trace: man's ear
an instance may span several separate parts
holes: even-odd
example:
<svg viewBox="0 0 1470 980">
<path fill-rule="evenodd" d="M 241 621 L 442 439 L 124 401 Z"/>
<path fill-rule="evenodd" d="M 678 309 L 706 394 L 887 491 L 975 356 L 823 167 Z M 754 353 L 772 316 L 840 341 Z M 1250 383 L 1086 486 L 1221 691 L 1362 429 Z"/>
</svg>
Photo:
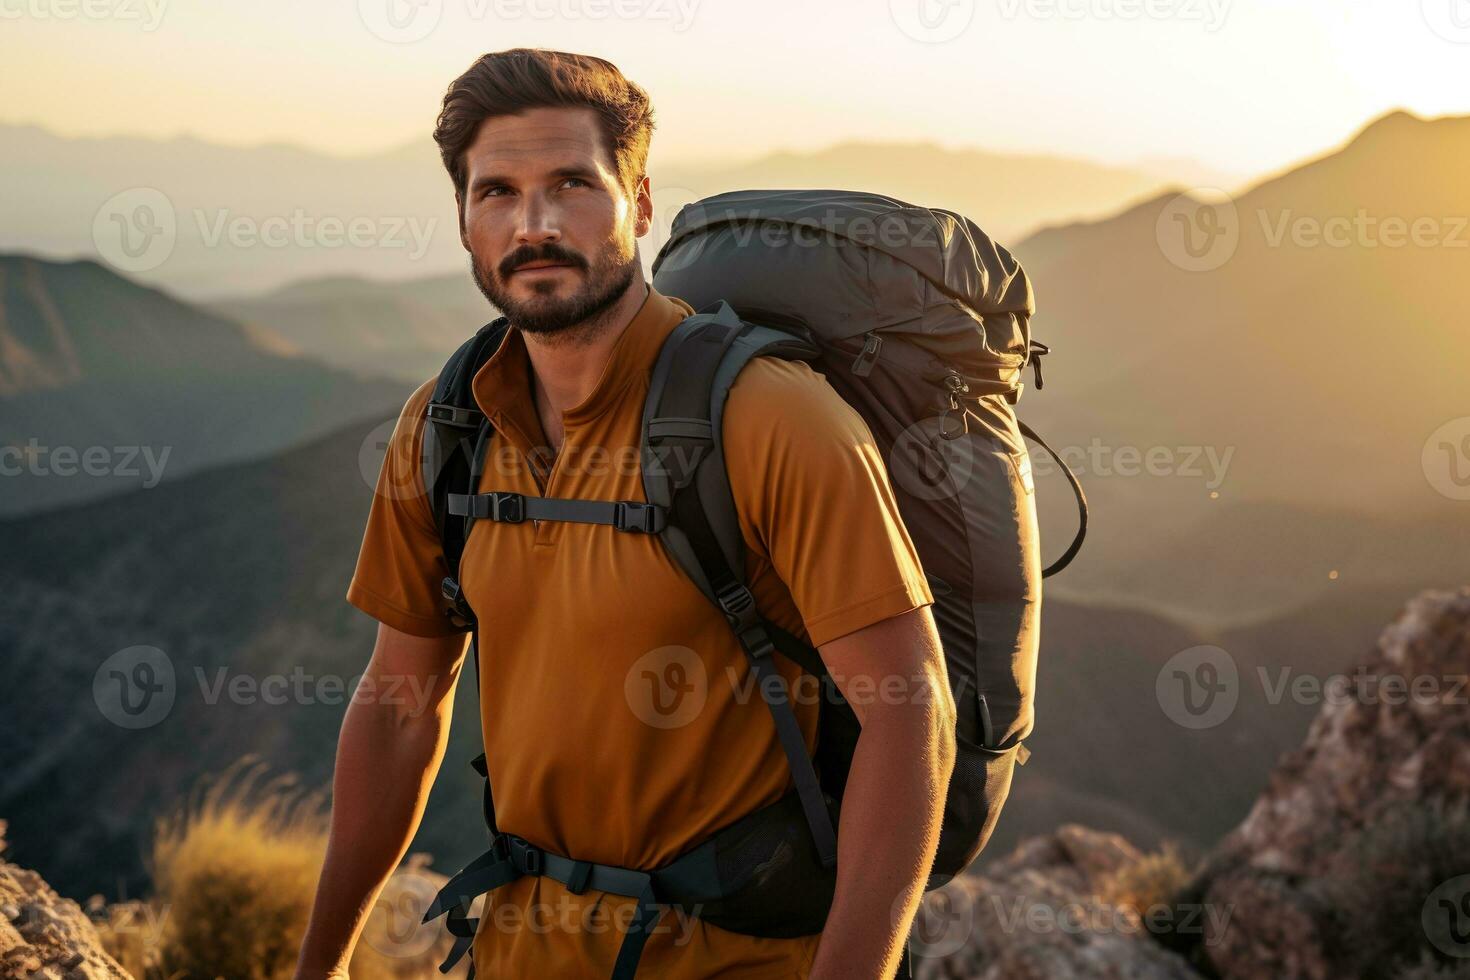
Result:
<svg viewBox="0 0 1470 980">
<path fill-rule="evenodd" d="M 464 206 L 464 198 L 461 192 L 456 190 L 455 197 L 458 216 L 459 234 L 462 246 L 467 252 L 471 251 L 469 240 L 466 232 Z"/>
<path fill-rule="evenodd" d="M 653 219 L 653 206 L 650 181 L 647 175 L 642 175 L 635 186 L 635 205 L 637 217 L 635 223 L 635 237 L 640 238 L 648 234 L 652 227 Z"/>
</svg>

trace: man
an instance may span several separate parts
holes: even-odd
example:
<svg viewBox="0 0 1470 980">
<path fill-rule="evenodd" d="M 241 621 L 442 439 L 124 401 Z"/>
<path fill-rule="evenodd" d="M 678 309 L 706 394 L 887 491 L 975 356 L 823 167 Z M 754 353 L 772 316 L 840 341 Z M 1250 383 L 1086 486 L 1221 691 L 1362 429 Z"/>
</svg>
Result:
<svg viewBox="0 0 1470 980">
<path fill-rule="evenodd" d="M 547 521 L 503 524 L 481 521 L 473 529 L 461 563 L 461 584 L 480 625 L 481 718 L 498 826 L 552 853 L 631 868 L 654 869 L 786 791 L 791 774 L 766 708 L 748 686 L 743 653 L 723 616 L 690 582 L 652 534 L 618 534 L 607 526 Z M 747 579 L 764 616 L 815 645 L 863 725 L 839 818 L 836 896 L 822 934 L 784 939 L 749 937 L 668 913 L 643 950 L 638 975 L 661 978 L 746 977 L 877 978 L 893 975 L 932 860 L 952 760 L 954 710 L 923 572 L 897 510 L 884 466 L 864 421 L 806 364 L 760 357 L 743 371 L 730 393 L 723 428 L 728 469 L 747 549 Z M 661 343 L 691 308 L 644 282 L 637 244 L 653 218 L 646 159 L 654 120 L 648 97 L 608 62 L 587 56 L 521 49 L 483 56 L 448 89 L 435 136 L 456 190 L 462 240 L 481 291 L 510 321 L 505 341 L 474 378 L 474 394 L 494 429 L 480 490 L 604 500 L 643 499 L 635 449 L 650 372 Z M 354 700 L 340 735 L 329 848 L 300 963 L 299 978 L 345 977 L 350 952 L 378 890 L 406 852 L 443 753 L 467 637 L 445 615 L 439 589 L 446 570 L 418 462 L 431 381 L 409 398 L 391 440 L 348 599 L 381 622 L 366 679 L 405 675 L 433 692 L 427 710 Z M 577 895 L 552 878 L 525 875 L 490 894 L 472 952 L 479 977 L 606 977 L 628 924 L 630 899 L 589 889 Z M 704 679 L 697 704 L 671 727 L 639 703 L 642 676 L 675 661 Z M 818 705 L 808 698 L 794 704 L 810 749 L 814 745 Z M 799 673 L 782 661 L 788 684 Z"/>
</svg>

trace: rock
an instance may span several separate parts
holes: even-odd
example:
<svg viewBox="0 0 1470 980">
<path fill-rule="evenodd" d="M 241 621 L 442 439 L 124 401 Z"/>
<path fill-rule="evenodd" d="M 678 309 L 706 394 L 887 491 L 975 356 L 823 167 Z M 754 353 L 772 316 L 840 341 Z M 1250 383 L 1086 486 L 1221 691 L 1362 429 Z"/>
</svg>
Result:
<svg viewBox="0 0 1470 980">
<path fill-rule="evenodd" d="M 104 952 L 97 930 L 75 902 L 58 896 L 38 874 L 0 860 L 0 975 L 48 980 L 131 980 L 131 976 Z M 0 821 L 0 851 L 3 847 L 4 824 Z"/>
<path fill-rule="evenodd" d="M 1052 834 L 1026 840 L 1009 856 L 987 867 L 984 875 L 964 876 L 928 896 L 918 918 L 914 961 L 917 980 L 1070 980 L 1192 980 L 1196 976 L 1183 958 L 1155 943 L 1137 910 L 1101 897 L 1113 875 L 1143 858 L 1124 838 L 1067 824 Z"/>
<path fill-rule="evenodd" d="M 1307 980 L 1398 973 L 1421 961 L 1461 967 L 1470 950 L 1459 922 L 1436 934 L 1437 893 L 1451 916 L 1470 906 L 1470 865 L 1470 826 L 1464 807 L 1470 788 L 1470 589 L 1419 595 L 1383 634 L 1377 649 L 1324 704 L 1301 749 L 1284 758 L 1246 819 L 1210 856 L 1192 890 L 1207 906 L 1229 912 L 1195 951 L 1225 980 L 1269 977 Z"/>
</svg>

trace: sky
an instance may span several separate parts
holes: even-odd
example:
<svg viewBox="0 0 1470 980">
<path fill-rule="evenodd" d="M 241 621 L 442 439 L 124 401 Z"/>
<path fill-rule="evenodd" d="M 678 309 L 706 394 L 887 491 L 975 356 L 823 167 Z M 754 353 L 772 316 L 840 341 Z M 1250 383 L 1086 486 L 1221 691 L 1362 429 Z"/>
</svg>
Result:
<svg viewBox="0 0 1470 980">
<path fill-rule="evenodd" d="M 0 122 L 38 124 L 66 136 L 194 137 L 234 145 L 287 142 L 338 155 L 361 155 L 427 139 L 446 84 L 481 53 L 520 45 L 589 52 L 612 60 L 652 95 L 659 121 L 652 162 L 736 162 L 779 150 L 814 150 L 845 140 L 922 141 L 1003 152 L 1040 152 L 1121 163 L 1184 157 L 1232 174 L 1259 175 L 1334 148 L 1376 116 L 1399 106 L 1426 116 L 1470 113 L 1470 0 L 318 0 L 0 0 Z"/>
</svg>

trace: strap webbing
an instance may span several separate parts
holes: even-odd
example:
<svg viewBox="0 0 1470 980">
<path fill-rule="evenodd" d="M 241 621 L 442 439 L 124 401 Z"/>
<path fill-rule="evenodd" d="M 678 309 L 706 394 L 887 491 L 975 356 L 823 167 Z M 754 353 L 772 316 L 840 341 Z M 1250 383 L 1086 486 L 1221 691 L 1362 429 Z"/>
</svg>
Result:
<svg viewBox="0 0 1470 980">
<path fill-rule="evenodd" d="M 450 515 L 508 523 L 521 523 L 526 520 L 542 520 L 607 525 L 621 531 L 645 533 L 659 533 L 665 525 L 665 508 L 639 501 L 607 501 L 531 496 L 513 492 L 498 491 L 480 494 L 448 494 L 447 508 Z"/>
<path fill-rule="evenodd" d="M 1019 429 L 1023 436 L 1041 446 L 1057 463 L 1071 486 L 1078 505 L 1079 513 L 1079 524 L 1078 529 L 1071 543 L 1062 555 L 1042 572 L 1042 577 L 1050 577 L 1068 566 L 1081 550 L 1088 528 L 1089 508 L 1085 493 L 1076 475 L 1052 448 L 1030 427 L 1024 422 L 1017 419 Z"/>
<path fill-rule="evenodd" d="M 784 679 L 769 656 L 775 648 L 764 620 L 758 614 L 753 594 L 735 577 L 717 543 L 700 500 L 697 480 L 675 494 L 673 509 L 679 527 L 684 531 L 722 608 L 743 649 L 764 701 L 768 706 L 823 868 L 835 867 L 837 855 L 836 835 L 819 779 L 786 690 Z"/>
<path fill-rule="evenodd" d="M 526 875 L 545 876 L 564 883 L 575 895 L 590 889 L 637 899 L 637 912 L 626 933 L 611 975 L 611 980 L 633 980 L 644 948 L 667 905 L 659 901 L 654 873 L 579 860 L 548 852 L 514 835 L 498 834 L 491 848 L 453 877 L 440 890 L 423 918 L 424 923 L 447 914 L 447 927 L 456 942 L 439 970 L 447 973 L 469 950 L 480 921 L 468 915 L 473 900 Z M 699 891 L 713 899 L 724 897 L 706 854 L 688 855 L 687 862 L 699 878 Z M 691 871 L 677 868 L 673 873 L 687 876 Z"/>
</svg>

